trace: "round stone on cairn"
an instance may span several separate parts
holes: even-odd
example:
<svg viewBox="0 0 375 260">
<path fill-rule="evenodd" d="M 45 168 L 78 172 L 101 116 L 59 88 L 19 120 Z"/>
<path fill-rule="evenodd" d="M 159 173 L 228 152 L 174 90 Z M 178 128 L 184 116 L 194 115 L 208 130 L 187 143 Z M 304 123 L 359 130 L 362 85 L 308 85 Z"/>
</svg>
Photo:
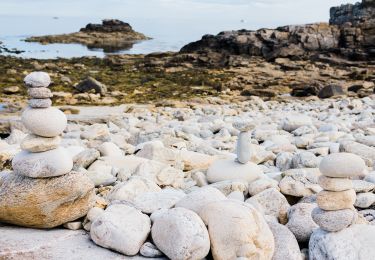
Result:
<svg viewBox="0 0 375 260">
<path fill-rule="evenodd" d="M 251 182 L 259 178 L 263 173 L 261 169 L 254 163 L 250 162 L 251 154 L 251 134 L 250 130 L 254 129 L 254 125 L 252 121 L 240 121 L 233 123 L 233 126 L 240 131 L 237 142 L 236 150 L 237 158 L 235 159 L 225 159 L 217 160 L 211 164 L 207 172 L 207 180 L 212 183 L 228 180 L 243 180 Z"/>
<path fill-rule="evenodd" d="M 28 177 L 37 178 L 43 178 L 59 176 L 69 173 L 73 167 L 73 162 L 67 151 L 63 148 L 59 146 L 61 140 L 59 136 L 64 130 L 67 124 L 67 119 L 64 113 L 58 109 L 51 107 L 51 93 L 48 87 L 51 81 L 49 75 L 44 72 L 33 72 L 26 76 L 24 80 L 25 84 L 29 89 L 28 93 L 30 94 L 32 99 L 29 100 L 29 107 L 24 110 L 21 119 L 26 128 L 32 133 L 25 138 L 21 144 L 22 152 L 16 155 L 12 162 L 13 169 L 17 173 Z"/>
<path fill-rule="evenodd" d="M 357 213 L 354 207 L 354 204 L 356 200 L 356 192 L 354 191 L 350 177 L 362 176 L 366 166 L 364 161 L 358 155 L 347 153 L 336 153 L 326 156 L 321 162 L 319 168 L 322 174 L 319 178 L 318 183 L 324 189 L 317 194 L 317 200 L 318 208 L 315 208 L 312 212 L 312 218 L 320 227 L 320 228 L 329 232 L 336 232 L 345 229 L 356 221 L 357 217 Z"/>
</svg>

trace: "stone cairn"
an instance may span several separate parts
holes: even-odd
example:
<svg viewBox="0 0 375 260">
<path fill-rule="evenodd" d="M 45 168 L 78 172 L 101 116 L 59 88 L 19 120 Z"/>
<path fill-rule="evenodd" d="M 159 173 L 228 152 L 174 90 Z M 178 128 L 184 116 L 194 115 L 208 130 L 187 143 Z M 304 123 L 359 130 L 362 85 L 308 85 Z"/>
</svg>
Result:
<svg viewBox="0 0 375 260">
<path fill-rule="evenodd" d="M 67 125 L 67 119 L 64 113 L 58 109 L 51 106 L 52 102 L 50 98 L 53 96 L 48 87 L 51 81 L 49 75 L 44 72 L 33 72 L 26 76 L 24 80 L 25 84 L 28 89 L 28 94 L 31 98 L 28 102 L 29 106 L 24 111 L 21 118 L 23 125 L 32 133 L 25 137 L 21 144 L 22 151 L 16 155 L 12 162 L 12 165 L 15 172 L 21 175 L 33 178 L 43 178 L 59 176 L 69 173 L 73 167 L 73 162 L 68 152 L 64 148 L 59 147 L 61 140 L 59 136 L 64 130 Z"/>
<path fill-rule="evenodd" d="M 319 178 L 318 184 L 324 189 L 317 194 L 317 201 L 318 207 L 312 211 L 312 218 L 320 227 L 322 229 L 329 232 L 336 232 L 344 229 L 356 222 L 358 214 L 354 207 L 354 204 L 356 200 L 356 193 L 354 189 L 350 178 L 354 178 L 363 175 L 366 166 L 364 161 L 357 155 L 348 153 L 334 153 L 324 158 L 321 162 L 319 168 L 322 174 Z"/>
<path fill-rule="evenodd" d="M 251 131 L 254 127 L 254 123 L 251 121 L 242 120 L 233 123 L 233 127 L 240 131 L 237 142 L 236 152 L 237 156 L 235 159 L 233 158 L 220 159 L 211 164 L 207 172 L 207 178 L 208 182 L 213 183 L 228 180 L 243 180 L 251 182 L 261 177 L 263 173 L 261 169 L 254 163 L 250 161 L 252 153 L 251 150 Z"/>
</svg>

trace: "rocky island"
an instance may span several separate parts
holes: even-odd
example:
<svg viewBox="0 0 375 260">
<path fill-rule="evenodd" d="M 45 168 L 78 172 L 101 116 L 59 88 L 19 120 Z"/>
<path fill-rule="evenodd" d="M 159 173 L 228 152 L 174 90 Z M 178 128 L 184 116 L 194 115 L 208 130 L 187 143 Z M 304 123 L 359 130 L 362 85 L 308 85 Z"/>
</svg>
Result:
<svg viewBox="0 0 375 260">
<path fill-rule="evenodd" d="M 1 57 L 0 68 L 6 72 L 0 75 L 0 83 L 6 85 L 2 90 L 1 100 L 5 105 L 0 114 L 0 259 L 184 259 L 336 260 L 360 260 L 375 259 L 375 112 L 374 20 L 375 0 L 364 0 L 360 3 L 332 8 L 330 23 L 283 27 L 270 30 L 224 32 L 187 45 L 179 53 L 155 53 L 148 55 L 111 55 L 103 59 L 87 57 L 74 59 L 40 60 Z"/>
<path fill-rule="evenodd" d="M 135 43 L 139 41 L 150 39 L 141 33 L 134 31 L 129 24 L 115 19 L 107 19 L 102 21 L 102 24 L 88 24 L 78 32 L 67 34 L 56 35 L 38 36 L 29 37 L 24 41 L 33 42 L 38 42 L 42 44 L 61 43 L 78 43 L 86 46 L 89 48 L 98 48 L 102 49 L 106 52 L 113 52 L 117 50 L 123 50 L 130 49 L 133 45 Z"/>
</svg>

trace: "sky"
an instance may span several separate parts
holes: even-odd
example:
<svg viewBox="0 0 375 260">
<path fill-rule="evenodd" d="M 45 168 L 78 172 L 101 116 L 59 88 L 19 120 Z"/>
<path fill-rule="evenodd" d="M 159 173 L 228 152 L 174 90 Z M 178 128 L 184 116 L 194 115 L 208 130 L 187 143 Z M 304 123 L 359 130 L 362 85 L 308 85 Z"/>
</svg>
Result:
<svg viewBox="0 0 375 260">
<path fill-rule="evenodd" d="M 346 3 L 354 3 L 357 1 L 349 0 L 62 0 L 0 0 L 0 15 L 17 16 L 37 16 L 78 17 L 105 18 L 109 17 L 114 18 L 122 18 L 165 19 L 172 20 L 191 19 L 209 22 L 219 21 L 223 19 L 228 20 L 240 20 L 260 26 L 269 27 L 290 24 L 296 24 L 323 21 L 328 21 L 330 7 Z"/>
</svg>

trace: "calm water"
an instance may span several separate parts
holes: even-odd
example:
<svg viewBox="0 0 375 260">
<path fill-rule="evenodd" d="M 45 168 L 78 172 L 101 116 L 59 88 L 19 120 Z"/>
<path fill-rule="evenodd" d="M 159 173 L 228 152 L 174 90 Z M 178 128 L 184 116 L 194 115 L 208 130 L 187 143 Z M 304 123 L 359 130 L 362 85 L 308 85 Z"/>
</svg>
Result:
<svg viewBox="0 0 375 260">
<path fill-rule="evenodd" d="M 58 44 L 42 45 L 38 43 L 27 43 L 22 40 L 30 36 L 76 32 L 88 23 L 100 23 L 103 18 L 115 18 L 120 19 L 131 24 L 135 30 L 143 33 L 153 39 L 135 44 L 130 50 L 122 51 L 121 53 L 142 54 L 160 51 L 177 51 L 187 43 L 198 40 L 205 34 L 216 34 L 223 30 L 270 28 L 287 24 L 297 24 L 321 21 L 328 21 L 329 7 L 343 3 L 339 0 L 218 0 L 96 0 L 0 0 L 0 39 L 7 48 L 15 48 L 26 52 L 16 55 L 21 57 L 44 58 L 93 56 L 105 56 L 102 50 L 90 50 L 80 44 Z"/>
</svg>

